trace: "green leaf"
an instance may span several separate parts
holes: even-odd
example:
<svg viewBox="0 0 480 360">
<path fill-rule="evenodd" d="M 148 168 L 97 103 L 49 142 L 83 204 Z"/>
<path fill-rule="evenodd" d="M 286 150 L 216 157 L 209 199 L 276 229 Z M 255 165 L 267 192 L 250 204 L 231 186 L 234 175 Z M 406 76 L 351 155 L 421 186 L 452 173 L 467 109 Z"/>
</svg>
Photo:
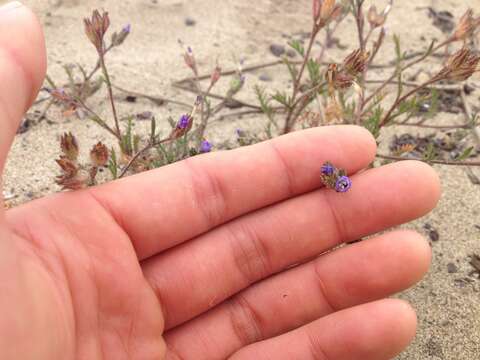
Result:
<svg viewBox="0 0 480 360">
<path fill-rule="evenodd" d="M 474 147 L 470 147 L 466 149 L 465 150 L 465 151 L 454 160 L 458 161 L 463 161 L 469 158 L 473 152 L 474 151 Z"/>
<path fill-rule="evenodd" d="M 370 131 L 375 138 L 378 138 L 380 135 L 380 125 L 382 118 L 383 113 L 383 109 L 380 107 L 378 107 L 374 109 L 372 114 L 369 118 L 364 121 L 363 125 L 366 129 Z"/>
<path fill-rule="evenodd" d="M 279 91 L 278 90 L 276 94 L 272 96 L 272 99 L 283 105 L 288 108 L 290 108 L 290 101 L 286 93 L 283 93 Z"/>
<path fill-rule="evenodd" d="M 437 157 L 437 156 L 434 144 L 433 143 L 429 143 L 426 150 L 425 151 L 422 156 L 423 160 L 428 162 L 436 159 Z"/>
<path fill-rule="evenodd" d="M 321 78 L 320 69 L 320 64 L 314 59 L 310 59 L 307 63 L 307 67 L 312 84 L 315 86 L 319 83 Z"/>
<path fill-rule="evenodd" d="M 298 40 L 292 40 L 288 45 L 294 49 L 300 56 L 304 57 L 305 55 L 305 49 L 301 42 Z"/>
<path fill-rule="evenodd" d="M 118 178 L 118 165 L 116 153 L 114 148 L 112 146 L 110 153 L 111 154 L 110 157 L 108 165 L 108 168 L 111 173 L 114 180 Z"/>
</svg>

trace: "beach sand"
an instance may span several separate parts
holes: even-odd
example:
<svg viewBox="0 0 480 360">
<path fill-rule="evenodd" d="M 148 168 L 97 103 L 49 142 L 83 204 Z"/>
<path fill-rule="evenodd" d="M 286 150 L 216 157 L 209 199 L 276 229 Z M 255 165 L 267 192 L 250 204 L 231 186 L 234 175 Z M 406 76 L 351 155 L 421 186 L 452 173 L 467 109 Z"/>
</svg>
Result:
<svg viewBox="0 0 480 360">
<path fill-rule="evenodd" d="M 218 60 L 224 69 L 234 68 L 239 58 L 245 58 L 246 66 L 277 59 L 268 48 L 273 44 L 286 45 L 288 35 L 309 32 L 311 19 L 309 0 L 156 0 L 103 1 L 85 0 L 24 0 L 25 4 L 32 7 L 45 26 L 49 64 L 48 73 L 59 85 L 67 80 L 62 66 L 69 63 L 79 63 L 90 68 L 96 63 L 95 52 L 83 33 L 82 19 L 96 7 L 110 11 L 113 28 L 118 29 L 130 22 L 133 30 L 126 44 L 109 54 L 108 63 L 116 85 L 136 91 L 193 103 L 194 96 L 171 87 L 172 82 L 190 75 L 183 64 L 178 39 L 192 46 L 197 55 L 202 73 L 209 72 Z M 418 312 L 419 324 L 416 341 L 397 359 L 408 360 L 446 359 L 473 360 L 480 358 L 480 280 L 469 263 L 471 254 L 480 254 L 480 186 L 472 184 L 463 167 L 435 166 L 442 179 L 443 196 L 437 209 L 426 217 L 405 226 L 429 235 L 425 223 L 438 231 L 439 239 L 432 242 L 433 263 L 429 274 L 419 285 L 398 296 L 410 301 Z M 10 155 L 4 178 L 4 191 L 16 197 L 9 202 L 14 205 L 60 190 L 52 181 L 58 170 L 54 160 L 58 155 L 59 135 L 71 130 L 78 138 L 85 156 L 92 145 L 100 140 L 112 145 L 112 139 L 96 125 L 86 120 L 64 119 L 58 109 L 52 109 L 47 119 L 17 137 Z M 458 17 L 470 6 L 480 13 L 480 3 L 451 0 L 397 1 L 389 19 L 387 45 L 379 57 L 380 61 L 393 59 L 392 34 L 399 34 L 405 49 L 418 50 L 428 48 L 428 39 L 445 37 L 428 16 L 427 6 L 450 11 Z M 239 98 L 255 103 L 253 88 L 256 83 L 271 89 L 285 87 L 286 78 L 284 68 L 276 67 L 247 74 L 247 86 Z M 266 120 L 258 117 L 224 120 L 212 124 L 207 137 L 216 144 L 233 138 L 235 128 L 257 128 Z M 158 119 L 178 116 L 182 110 L 179 106 L 154 106 L 149 101 L 139 100 L 134 104 L 119 100 L 119 111 L 123 114 L 133 114 L 148 110 L 153 111 Z M 356 45 L 353 20 L 349 19 L 336 35 L 347 50 L 332 49 L 329 60 L 338 60 Z M 102 114 L 109 115 L 105 96 L 98 94 L 89 103 Z M 462 114 L 440 113 L 436 120 L 439 124 L 463 122 Z M 383 138 L 408 131 L 415 134 L 432 132 L 398 127 L 387 129 Z M 479 107 L 480 89 L 469 95 L 470 105 Z M 469 82 L 476 88 L 480 83 L 478 76 Z M 225 88 L 228 80 L 222 79 L 220 89 Z M 380 78 L 385 77 L 386 71 L 375 73 Z M 382 8 L 386 1 L 377 1 L 378 7 Z M 187 27 L 186 22 L 195 24 Z"/>
</svg>

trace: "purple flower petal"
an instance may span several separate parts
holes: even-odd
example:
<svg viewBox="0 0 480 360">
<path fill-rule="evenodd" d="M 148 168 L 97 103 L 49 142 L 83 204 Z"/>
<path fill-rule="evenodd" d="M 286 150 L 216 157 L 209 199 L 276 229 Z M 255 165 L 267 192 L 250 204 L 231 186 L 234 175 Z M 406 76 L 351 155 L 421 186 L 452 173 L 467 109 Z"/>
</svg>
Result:
<svg viewBox="0 0 480 360">
<path fill-rule="evenodd" d="M 352 183 L 351 179 L 347 176 L 342 176 L 338 178 L 336 182 L 335 189 L 337 192 L 344 193 L 351 189 L 352 185 Z"/>
</svg>

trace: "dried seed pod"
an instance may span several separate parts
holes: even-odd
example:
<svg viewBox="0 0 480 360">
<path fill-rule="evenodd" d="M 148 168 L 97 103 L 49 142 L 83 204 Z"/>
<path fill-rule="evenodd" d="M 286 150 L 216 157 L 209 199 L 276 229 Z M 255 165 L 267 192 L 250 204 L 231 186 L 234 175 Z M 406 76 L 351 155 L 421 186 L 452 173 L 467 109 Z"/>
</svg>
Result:
<svg viewBox="0 0 480 360">
<path fill-rule="evenodd" d="M 468 9 L 464 15 L 462 16 L 452 37 L 452 41 L 464 41 L 472 37 L 480 25 L 480 19 L 475 19 L 474 14 L 472 9 Z"/>
<path fill-rule="evenodd" d="M 104 37 L 110 25 L 110 21 L 109 16 L 107 12 L 100 13 L 98 10 L 94 10 L 90 19 L 84 18 L 85 32 L 87 36 L 100 54 L 104 54 Z"/>
<path fill-rule="evenodd" d="M 470 49 L 466 48 L 462 48 L 450 57 L 445 66 L 436 77 L 440 79 L 446 79 L 454 81 L 464 81 L 471 77 L 477 70 L 478 65 L 480 61 L 480 56 L 474 55 Z"/>
<path fill-rule="evenodd" d="M 343 63 L 343 67 L 347 72 L 353 76 L 357 76 L 365 71 L 368 61 L 370 57 L 370 53 L 359 49 L 357 49 L 350 54 L 345 58 Z"/>
<path fill-rule="evenodd" d="M 66 157 L 70 160 L 72 161 L 76 161 L 78 157 L 79 151 L 79 149 L 77 141 L 74 135 L 70 132 L 62 135 L 61 140 L 61 150 Z"/>
<path fill-rule="evenodd" d="M 99 142 L 92 149 L 90 153 L 91 160 L 93 165 L 97 167 L 101 167 L 105 166 L 108 162 L 109 156 L 109 151 L 108 149 L 103 143 Z"/>
</svg>

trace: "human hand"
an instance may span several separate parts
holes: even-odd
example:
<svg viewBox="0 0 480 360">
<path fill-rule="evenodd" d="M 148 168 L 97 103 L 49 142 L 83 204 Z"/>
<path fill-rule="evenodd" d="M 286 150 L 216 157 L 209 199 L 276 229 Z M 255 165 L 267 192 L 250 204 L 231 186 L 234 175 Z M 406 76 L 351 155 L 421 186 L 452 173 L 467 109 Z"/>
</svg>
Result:
<svg viewBox="0 0 480 360">
<path fill-rule="evenodd" d="M 415 334 L 416 316 L 408 303 L 384 298 L 409 287 L 421 279 L 430 264 L 430 247 L 416 232 L 396 231 L 334 250 L 337 246 L 422 216 L 433 208 L 439 197 L 439 180 L 431 168 L 418 162 L 403 162 L 361 172 L 375 157 L 375 141 L 366 130 L 354 126 L 316 128 L 237 150 L 203 155 L 154 171 L 82 191 L 52 195 L 0 214 L 0 359 L 136 359 L 349 359 L 389 360 L 407 346 Z M 0 9 L 0 124 L 0 171 L 21 118 L 43 82 L 45 70 L 44 42 L 40 27 L 32 12 L 20 5 Z M 343 195 L 321 187 L 319 168 L 327 160 L 353 173 L 353 190 Z"/>
</svg>

